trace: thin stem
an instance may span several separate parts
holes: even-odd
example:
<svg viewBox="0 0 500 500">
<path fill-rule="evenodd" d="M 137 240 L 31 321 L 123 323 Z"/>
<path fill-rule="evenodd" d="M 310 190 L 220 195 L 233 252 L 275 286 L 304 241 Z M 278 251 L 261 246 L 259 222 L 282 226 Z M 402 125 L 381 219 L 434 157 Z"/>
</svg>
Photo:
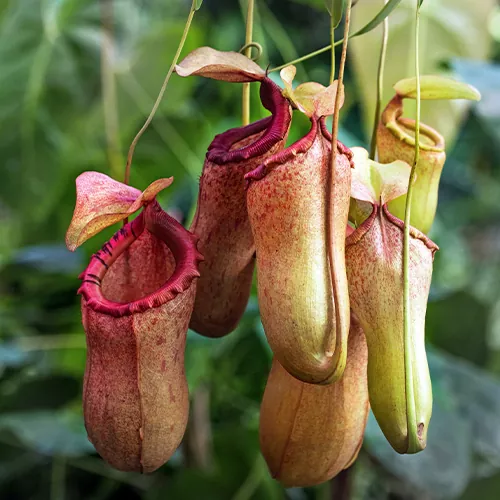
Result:
<svg viewBox="0 0 500 500">
<path fill-rule="evenodd" d="M 375 113 L 373 129 L 371 141 L 370 154 L 370 159 L 375 160 L 377 144 L 377 131 L 380 119 L 381 108 L 383 95 L 384 74 L 388 40 L 389 30 L 389 17 L 387 16 L 383 22 L 383 28 L 382 41 L 379 59 L 377 81 L 377 92 Z M 384 0 L 384 5 L 386 4 L 388 0 Z"/>
<path fill-rule="evenodd" d="M 281 65 L 273 68 L 269 70 L 269 73 L 273 72 L 278 71 L 290 65 L 295 65 L 309 59 L 326 52 L 332 48 L 332 44 L 329 45 L 310 53 L 303 56 Z M 341 45 L 345 39 L 342 38 L 333 44 L 334 47 Z"/>
<path fill-rule="evenodd" d="M 133 140 L 129 149 L 124 179 L 124 184 L 129 184 L 130 180 L 130 171 L 135 148 L 139 140 L 152 121 L 164 95 L 168 83 L 177 63 L 185 43 L 196 9 L 196 0 L 193 0 L 180 42 L 170 67 L 164 81 L 154 105 L 146 121 Z"/>
<path fill-rule="evenodd" d="M 335 220 L 334 197 L 335 176 L 337 155 L 337 142 L 338 136 L 340 104 L 343 94 L 343 84 L 345 65 L 347 53 L 348 38 L 350 23 L 352 0 L 348 0 L 346 4 L 344 26 L 344 33 L 341 56 L 338 75 L 332 126 L 331 155 L 331 161 L 329 177 L 327 188 L 327 251 L 330 273 L 332 287 L 335 287 L 336 279 L 336 271 L 334 251 Z M 335 307 L 335 313 L 338 317 L 339 312 L 337 307 Z M 331 343 L 329 338 L 327 346 Z M 333 296 L 335 299 L 335 293 L 333 290 Z M 335 49 L 332 44 L 332 51 Z"/>
<path fill-rule="evenodd" d="M 50 500 L 64 500 L 65 496 L 65 480 L 66 472 L 65 459 L 59 456 L 55 456 L 52 461 L 51 482 L 50 496 Z"/>
<path fill-rule="evenodd" d="M 337 152 L 338 124 L 339 126 L 339 114 L 341 98 L 343 93 L 343 83 L 345 64 L 347 53 L 348 38 L 350 23 L 351 5 L 353 0 L 347 0 L 344 25 L 344 36 L 342 40 L 342 50 L 339 68 L 337 90 L 335 100 L 332 128 L 332 170 L 334 170 L 336 160 Z M 334 44 L 331 45 L 332 53 L 334 50 Z"/>
<path fill-rule="evenodd" d="M 262 461 L 260 453 L 257 456 L 253 466 L 249 474 L 243 483 L 237 491 L 233 497 L 233 500 L 248 500 L 252 497 L 262 481 L 266 469 Z"/>
<path fill-rule="evenodd" d="M 335 77 L 335 67 L 336 63 L 335 56 L 335 32 L 334 19 L 333 12 L 331 16 L 330 14 L 330 40 L 331 44 L 330 47 L 332 48 L 330 52 L 331 56 L 331 62 L 330 77 L 329 84 L 332 85 L 334 81 Z"/>
<path fill-rule="evenodd" d="M 421 448 L 417 440 L 418 432 L 417 428 L 412 363 L 411 313 L 410 308 L 410 294 L 409 261 L 410 257 L 409 248 L 411 205 L 412 199 L 413 187 L 416 175 L 416 167 L 419 161 L 420 149 L 419 139 L 420 135 L 420 86 L 419 53 L 420 0 L 416 0 L 415 33 L 414 31 L 415 49 L 416 100 L 415 141 L 415 155 L 409 179 L 405 210 L 404 227 L 403 262 L 404 300 L 404 334 L 405 380 L 407 411 L 408 453 L 418 452 Z"/>
<path fill-rule="evenodd" d="M 68 465 L 81 470 L 129 485 L 137 489 L 144 491 L 150 490 L 154 482 L 153 478 L 151 476 L 125 473 L 114 469 L 107 465 L 101 460 L 88 457 L 82 458 L 68 458 Z"/>
<path fill-rule="evenodd" d="M 115 73 L 113 68 L 114 52 L 113 7 L 113 0 L 101 0 L 101 16 L 102 32 L 101 55 L 101 84 L 103 100 L 104 123 L 105 127 L 107 154 L 109 164 L 112 176 L 116 178 L 120 176 L 122 165 L 122 159 L 119 134 L 119 125 L 118 108 L 116 94 L 116 88 Z"/>
<path fill-rule="evenodd" d="M 245 50 L 245 54 L 249 59 L 251 56 L 251 52 L 252 48 L 250 44 L 252 44 L 253 31 L 254 17 L 254 0 L 248 0 L 248 4 L 246 20 L 246 27 L 245 46 L 249 47 Z M 244 83 L 242 93 L 242 122 L 243 126 L 250 124 L 250 83 Z"/>
<path fill-rule="evenodd" d="M 273 13 L 266 3 L 262 1 L 259 5 L 259 12 L 263 19 L 263 26 L 269 37 L 273 42 L 284 60 L 296 58 L 299 56 L 290 35 Z M 302 66 L 301 71 L 304 76 L 305 82 L 309 80 L 306 70 Z"/>
</svg>

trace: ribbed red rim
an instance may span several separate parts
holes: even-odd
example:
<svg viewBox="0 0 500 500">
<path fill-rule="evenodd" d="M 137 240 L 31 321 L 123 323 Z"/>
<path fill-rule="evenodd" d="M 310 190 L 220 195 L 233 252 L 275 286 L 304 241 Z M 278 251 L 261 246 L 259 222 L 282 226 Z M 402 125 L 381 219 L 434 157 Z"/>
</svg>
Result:
<svg viewBox="0 0 500 500">
<path fill-rule="evenodd" d="M 278 166 L 284 164 L 298 155 L 306 153 L 310 149 L 316 138 L 318 131 L 318 120 L 312 117 L 311 122 L 311 127 L 308 133 L 303 137 L 288 147 L 269 157 L 255 169 L 247 173 L 244 177 L 247 189 L 251 182 L 260 180 L 266 176 L 271 171 Z"/>
<path fill-rule="evenodd" d="M 387 205 L 386 203 L 381 207 L 378 205 L 372 204 L 373 209 L 372 212 L 368 218 L 346 238 L 346 247 L 356 244 L 361 241 L 371 228 L 381 208 L 383 211 L 384 215 L 388 220 L 391 223 L 399 227 L 404 232 L 404 222 L 389 212 Z M 440 249 L 433 241 L 420 231 L 412 226 L 410 226 L 410 237 L 421 240 L 433 254 Z"/>
<path fill-rule="evenodd" d="M 199 262 L 204 259 L 196 248 L 198 238 L 187 230 L 183 226 L 161 209 L 160 205 L 155 201 L 145 207 L 143 211 L 136 219 L 119 230 L 92 258 L 87 268 L 80 276 L 82 284 L 78 291 L 85 299 L 88 307 L 96 311 L 116 317 L 120 317 L 142 312 L 165 304 L 190 287 L 194 279 L 200 276 L 198 269 Z M 164 285 L 154 292 L 138 300 L 127 303 L 122 303 L 111 301 L 105 298 L 101 289 L 101 283 L 106 273 L 120 255 L 141 235 L 144 230 L 148 230 L 167 245 L 175 260 L 175 269 L 173 273 Z"/>
<path fill-rule="evenodd" d="M 246 160 L 260 156 L 264 154 L 285 137 L 288 131 L 291 119 L 291 113 L 288 101 L 283 96 L 280 88 L 273 81 L 266 77 L 261 83 L 260 93 L 263 104 L 273 115 L 246 126 L 232 129 L 216 136 L 208 148 L 207 160 L 217 164 L 222 164 Z M 242 148 L 231 151 L 230 149 L 235 143 L 265 130 L 264 134 L 255 142 Z"/>
</svg>

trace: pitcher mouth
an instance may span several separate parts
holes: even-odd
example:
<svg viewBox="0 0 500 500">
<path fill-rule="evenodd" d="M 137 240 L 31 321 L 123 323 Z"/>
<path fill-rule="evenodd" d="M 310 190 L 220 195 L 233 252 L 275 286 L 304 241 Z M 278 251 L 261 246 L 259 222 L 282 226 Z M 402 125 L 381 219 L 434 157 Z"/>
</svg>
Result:
<svg viewBox="0 0 500 500">
<path fill-rule="evenodd" d="M 331 142 L 331 133 L 327 130 L 326 122 L 324 117 L 319 118 L 311 117 L 311 127 L 307 134 L 291 145 L 268 158 L 261 164 L 245 175 L 245 184 L 247 189 L 252 182 L 261 180 L 270 172 L 279 165 L 286 163 L 298 155 L 305 154 L 312 146 L 318 134 L 322 134 L 325 139 Z M 354 168 L 353 153 L 349 148 L 339 141 L 337 141 L 337 149 L 338 153 L 346 156 L 350 163 L 351 168 Z"/>
<path fill-rule="evenodd" d="M 267 77 L 261 83 L 260 93 L 262 102 L 272 115 L 246 126 L 232 129 L 216 136 L 208 148 L 207 160 L 217 164 L 222 164 L 250 159 L 263 155 L 279 142 L 284 139 L 287 134 L 291 120 L 291 113 L 289 104 L 286 98 L 282 95 L 281 88 Z M 265 132 L 256 141 L 240 149 L 231 150 L 232 146 L 241 140 L 261 132 Z"/>
<path fill-rule="evenodd" d="M 261 180 L 271 171 L 278 166 L 287 162 L 298 155 L 305 154 L 312 146 L 318 133 L 318 119 L 311 119 L 311 127 L 308 133 L 300 139 L 288 147 L 271 156 L 253 170 L 244 175 L 246 189 L 250 186 L 251 182 Z"/>
<path fill-rule="evenodd" d="M 198 265 L 203 258 L 196 248 L 198 238 L 187 230 L 173 218 L 163 211 L 158 203 L 154 201 L 146 206 L 139 216 L 119 230 L 97 253 L 93 255 L 87 269 L 79 276 L 83 283 L 77 292 L 84 297 L 87 306 L 95 311 L 117 317 L 127 316 L 161 306 L 189 288 L 195 278 L 199 277 Z M 128 249 L 139 237 L 146 230 L 167 245 L 175 261 L 175 269 L 167 281 L 157 290 L 137 300 L 126 303 L 112 301 L 104 297 L 101 287 L 104 278 L 108 270 L 122 253 Z"/>
<path fill-rule="evenodd" d="M 382 114 L 382 125 L 386 127 L 396 138 L 413 147 L 415 146 L 415 133 L 416 125 L 415 120 L 403 117 L 403 101 L 400 95 L 396 95 L 389 103 Z M 445 142 L 443 136 L 430 126 L 420 123 L 420 148 L 425 151 L 442 152 L 445 150 Z"/>
</svg>

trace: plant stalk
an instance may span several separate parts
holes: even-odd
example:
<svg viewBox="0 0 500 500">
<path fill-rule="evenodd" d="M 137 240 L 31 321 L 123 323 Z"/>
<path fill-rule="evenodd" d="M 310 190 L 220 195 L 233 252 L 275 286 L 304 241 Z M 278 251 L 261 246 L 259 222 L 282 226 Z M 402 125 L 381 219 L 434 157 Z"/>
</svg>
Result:
<svg viewBox="0 0 500 500">
<path fill-rule="evenodd" d="M 123 161 L 120 142 L 118 109 L 116 93 L 116 84 L 114 66 L 114 40 L 113 17 L 113 0 L 101 0 L 101 18 L 102 32 L 101 55 L 101 83 L 103 103 L 104 122 L 106 138 L 107 157 L 112 177 L 116 178 L 120 176 Z"/>
<path fill-rule="evenodd" d="M 335 51 L 335 35 L 334 16 L 330 14 L 330 38 L 331 46 L 330 44 L 331 50 L 330 52 L 331 56 L 331 60 L 330 65 L 331 63 L 330 76 L 329 85 L 333 84 L 335 77 L 335 69 L 336 64 Z"/>
<path fill-rule="evenodd" d="M 409 262 L 410 257 L 409 252 L 410 222 L 413 187 L 416 175 L 416 168 L 419 160 L 420 150 L 419 138 L 420 134 L 420 82 L 419 59 L 419 36 L 420 14 L 420 0 L 416 0 L 416 11 L 414 36 L 415 44 L 416 101 L 415 140 L 415 152 L 414 161 L 411 169 L 405 208 L 404 229 L 403 260 L 404 308 L 404 336 L 405 380 L 407 411 L 408 453 L 414 453 L 420 449 L 417 439 L 417 430 L 415 399 L 413 382 L 411 324 L 410 297 Z"/>
<path fill-rule="evenodd" d="M 253 32 L 254 18 L 254 0 L 248 0 L 248 4 L 246 20 L 246 26 L 245 47 L 246 45 L 245 56 L 251 58 Z M 250 83 L 244 83 L 242 93 L 242 122 L 243 126 L 250 124 Z"/>
<path fill-rule="evenodd" d="M 139 140 L 152 121 L 157 110 L 163 98 L 168 83 L 177 63 L 185 43 L 195 13 L 197 9 L 196 6 L 196 0 L 193 0 L 188 17 L 186 21 L 183 33 L 173 60 L 161 88 L 153 107 L 146 121 L 133 140 L 130 146 L 128 153 L 127 162 L 125 170 L 124 183 L 129 185 L 130 179 L 130 171 L 135 148 Z"/>
<path fill-rule="evenodd" d="M 385 64 L 389 32 L 389 19 L 387 16 L 383 22 L 383 28 L 382 41 L 379 59 L 377 79 L 377 90 L 376 105 L 370 151 L 370 159 L 375 160 L 377 145 L 377 131 L 380 119 L 383 94 L 384 76 Z M 384 6 L 388 1 L 384 0 Z"/>
<path fill-rule="evenodd" d="M 388 0 L 388 1 L 377 15 L 369 22 L 348 37 L 352 38 L 363 35 L 369 32 L 378 26 L 401 2 L 401 0 Z M 289 65 L 294 65 L 326 52 L 332 48 L 332 44 L 322 48 L 274 68 L 270 69 L 268 72 L 278 71 Z M 333 46 L 337 46 L 343 43 L 343 39 L 334 42 Z"/>
<path fill-rule="evenodd" d="M 335 228 L 334 205 L 333 193 L 335 181 L 335 176 L 337 153 L 337 146 L 339 122 L 340 104 L 343 93 L 343 83 L 349 33 L 351 12 L 352 0 L 348 0 L 345 9 L 344 32 L 343 42 L 337 82 L 337 87 L 332 124 L 331 158 L 330 173 L 327 186 L 327 251 L 330 273 L 332 287 L 334 287 L 336 282 L 333 240 Z M 335 314 L 338 318 L 338 312 L 337 307 L 335 307 Z M 334 289 L 331 294 L 335 297 Z M 332 52 L 335 48 L 332 44 Z"/>
</svg>

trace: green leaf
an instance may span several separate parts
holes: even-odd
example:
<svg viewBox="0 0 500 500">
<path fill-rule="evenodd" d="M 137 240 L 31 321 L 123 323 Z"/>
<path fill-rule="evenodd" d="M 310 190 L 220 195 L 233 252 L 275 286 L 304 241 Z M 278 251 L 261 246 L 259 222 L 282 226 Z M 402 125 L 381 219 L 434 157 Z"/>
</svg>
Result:
<svg viewBox="0 0 500 500">
<path fill-rule="evenodd" d="M 497 424 L 500 420 L 500 379 L 459 358 L 435 349 L 429 349 L 428 358 L 436 399 L 453 396 L 457 404 L 457 409 L 462 417 L 467 421 L 473 434 L 472 448 L 476 456 L 498 469 L 500 462 L 500 428 Z"/>
<path fill-rule="evenodd" d="M 449 78 L 437 75 L 422 75 L 420 78 L 420 98 L 424 100 L 449 99 L 463 99 L 475 101 L 480 101 L 481 95 L 477 89 L 471 85 Z M 398 81 L 394 86 L 394 90 L 402 97 L 415 99 L 417 93 L 416 76 Z"/>
<path fill-rule="evenodd" d="M 481 92 L 482 99 L 475 108 L 478 117 L 488 134 L 492 136 L 497 144 L 500 140 L 500 114 L 495 103 L 499 102 L 500 96 L 500 65 L 481 61 L 477 61 L 462 59 L 456 59 L 452 62 L 452 66 L 462 80 L 470 82 Z"/>
<path fill-rule="evenodd" d="M 280 75 L 285 87 L 283 94 L 298 109 L 309 117 L 315 116 L 319 117 L 333 115 L 334 111 L 334 107 L 337 90 L 337 80 L 327 88 L 316 82 L 306 82 L 299 85 L 294 89 L 292 83 L 296 73 L 296 66 L 290 65 L 281 70 Z M 342 107 L 344 100 L 343 87 L 340 105 Z"/>
<path fill-rule="evenodd" d="M 377 459 L 386 470 L 400 479 L 411 484 L 413 488 L 422 493 L 422 489 L 436 498 L 452 498 L 458 496 L 466 487 L 470 479 L 472 471 L 471 459 L 472 449 L 471 443 L 472 439 L 471 430 L 465 420 L 446 402 L 435 397 L 432 419 L 429 428 L 427 446 L 424 452 L 416 455 L 399 455 L 390 446 L 381 431 L 371 411 L 365 433 L 364 445 L 370 454 Z"/>
<path fill-rule="evenodd" d="M 41 244 L 24 247 L 15 252 L 12 259 L 14 263 L 30 267 L 43 272 L 50 273 L 73 274 L 78 274 L 84 266 L 83 256 L 81 252 L 69 253 L 64 245 L 56 243 L 50 244 Z"/>
<path fill-rule="evenodd" d="M 345 6 L 346 0 L 325 0 L 325 5 L 329 13 L 332 18 L 332 24 L 335 29 L 340 23 Z"/>
<path fill-rule="evenodd" d="M 197 11 L 201 8 L 203 1 L 204 0 L 193 0 L 194 2 L 194 10 Z"/>
<path fill-rule="evenodd" d="M 3 345 L 0 345 L 0 375 L 6 367 L 12 368 L 16 368 L 27 364 L 32 358 L 31 353 L 28 353 L 11 344 L 4 343 Z"/>
<path fill-rule="evenodd" d="M 352 149 L 355 168 L 352 171 L 352 180 L 351 197 L 361 201 L 365 201 L 375 204 L 379 204 L 383 205 L 397 198 L 407 192 L 410 169 L 409 165 L 402 161 L 395 161 L 389 164 L 384 164 L 378 163 L 369 159 L 368 151 L 360 147 L 354 147 Z"/>
<path fill-rule="evenodd" d="M 82 416 L 67 411 L 59 412 L 39 411 L 41 412 L 17 413 L 4 414 L 0 418 L 0 430 L 12 432 L 26 447 L 46 455 L 81 456 L 93 452 L 94 448 L 88 440 L 85 430 Z"/>
<path fill-rule="evenodd" d="M 426 490 L 435 498 L 456 498 L 464 491 L 474 474 L 481 471 L 498 469 L 500 461 L 500 434 L 498 423 L 500 416 L 500 379 L 493 377 L 469 363 L 428 346 L 428 361 L 433 384 L 434 400 L 434 408 L 425 452 L 414 456 L 399 456 L 391 449 L 378 427 L 374 418 L 370 416 L 365 435 L 366 448 L 389 472 L 406 481 L 419 490 Z"/>
<path fill-rule="evenodd" d="M 350 38 L 356 37 L 362 35 L 371 31 L 384 21 L 385 18 L 389 16 L 394 9 L 401 3 L 401 0 L 389 0 L 389 2 L 376 14 L 374 18 L 359 30 L 349 37 Z"/>
<path fill-rule="evenodd" d="M 451 3 L 445 0 L 435 0 L 430 8 L 422 9 L 420 16 L 420 52 L 421 74 L 433 74 L 454 77 L 454 73 L 443 69 L 443 62 L 456 58 L 483 60 L 488 56 L 491 44 L 491 38 L 486 28 L 495 0 L 485 0 L 481 2 L 471 2 L 467 0 L 457 0 Z M 388 48 L 385 70 L 382 102 L 386 103 L 394 94 L 392 87 L 394 83 L 404 78 L 414 76 L 414 52 L 411 35 L 415 18 L 415 2 L 408 0 L 400 4 L 393 24 L 390 20 Z M 376 78 L 381 39 L 381 29 L 356 38 L 350 44 L 350 59 L 356 85 L 361 99 L 366 134 L 371 135 L 376 102 Z M 453 138 L 461 122 L 461 116 L 467 111 L 469 103 L 457 101 L 443 101 L 441 102 L 422 102 L 422 110 L 421 121 L 439 131 L 446 141 Z M 380 9 L 375 2 L 363 2 L 363 9 L 358 8 L 353 17 L 353 31 L 358 30 L 365 33 L 365 26 Z M 404 112 L 404 117 L 415 118 L 415 102 L 407 101 Z M 474 40 L 473 44 L 465 43 L 463 35 L 466 28 L 468 40 Z M 481 90 L 477 82 L 464 77 L 460 80 L 469 81 Z"/>
<path fill-rule="evenodd" d="M 462 290 L 428 303 L 426 319 L 426 334 L 434 346 L 444 349 L 449 353 L 482 366 L 488 359 L 489 353 L 486 335 L 488 316 L 488 308 L 470 293 Z M 442 260 L 454 258 L 453 252 L 448 252 Z M 475 335 L 471 336 L 470 331 L 475 331 Z"/>
<path fill-rule="evenodd" d="M 332 16 L 335 9 L 334 10 L 334 6 L 335 0 L 325 0 L 325 6 L 330 16 Z"/>
<path fill-rule="evenodd" d="M 6 414 L 22 412 L 53 410 L 69 404 L 73 401 L 80 397 L 80 382 L 76 378 L 64 375 L 53 374 L 51 375 L 39 375 L 22 381 L 14 386 L 16 390 L 9 394 L 5 394 L 2 398 L 0 405 L 1 412 Z"/>
</svg>

